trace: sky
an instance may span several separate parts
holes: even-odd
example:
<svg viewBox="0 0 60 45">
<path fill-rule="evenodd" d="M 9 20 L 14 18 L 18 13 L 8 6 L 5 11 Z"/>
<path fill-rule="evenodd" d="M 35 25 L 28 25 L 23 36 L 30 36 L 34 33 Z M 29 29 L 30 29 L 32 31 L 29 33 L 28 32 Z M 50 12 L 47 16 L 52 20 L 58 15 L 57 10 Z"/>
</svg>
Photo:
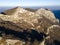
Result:
<svg viewBox="0 0 60 45">
<path fill-rule="evenodd" d="M 0 0 L 0 6 L 60 6 L 60 0 Z"/>
</svg>

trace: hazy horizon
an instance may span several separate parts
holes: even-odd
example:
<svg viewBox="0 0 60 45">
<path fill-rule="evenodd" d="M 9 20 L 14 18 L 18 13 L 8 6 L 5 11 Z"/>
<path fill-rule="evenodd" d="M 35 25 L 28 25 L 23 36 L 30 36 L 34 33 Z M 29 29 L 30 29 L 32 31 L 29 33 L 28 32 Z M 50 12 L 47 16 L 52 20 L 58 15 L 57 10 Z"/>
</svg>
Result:
<svg viewBox="0 0 60 45">
<path fill-rule="evenodd" d="M 60 10 L 60 6 L 20 6 L 18 7 L 26 8 L 37 9 L 42 8 L 46 8 L 52 10 Z M 14 8 L 19 6 L 0 6 L 0 9 L 4 8 L 5 9 L 9 9 Z"/>
<path fill-rule="evenodd" d="M 38 6 L 60 6 L 60 0 L 0 0 L 0 6 L 23 6 L 27 7 Z"/>
<path fill-rule="evenodd" d="M 47 8 L 53 10 L 60 10 L 60 0 L 0 0 L 0 7 L 7 7 L 11 8 L 9 7 L 13 8 L 19 6 L 25 8 L 27 8 L 37 9 L 42 8 Z"/>
</svg>

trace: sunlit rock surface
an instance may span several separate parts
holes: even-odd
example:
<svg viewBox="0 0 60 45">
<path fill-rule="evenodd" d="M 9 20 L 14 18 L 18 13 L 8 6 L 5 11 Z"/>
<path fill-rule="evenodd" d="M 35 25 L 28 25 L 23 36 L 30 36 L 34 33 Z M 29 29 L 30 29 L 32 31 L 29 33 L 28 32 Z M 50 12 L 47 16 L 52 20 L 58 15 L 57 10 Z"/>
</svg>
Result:
<svg viewBox="0 0 60 45">
<path fill-rule="evenodd" d="M 17 7 L 9 10 L 8 9 L 5 13 L 8 15 L 1 15 L 0 13 L 0 18 L 1 22 L 0 20 L 1 24 L 0 22 L 1 26 L 5 26 L 3 27 L 8 28 L 18 31 L 21 31 L 21 29 L 26 29 L 24 30 L 29 29 L 37 29 L 39 31 L 44 31 L 45 29 L 46 28 L 47 28 L 53 24 L 52 22 L 54 22 L 49 20 L 50 18 L 51 17 L 53 17 L 50 19 L 52 20 L 52 18 L 54 19 L 56 20 L 57 23 L 57 21 L 52 12 L 46 10 L 43 11 L 46 12 L 46 14 L 45 13 L 43 13 L 40 15 L 40 14 L 39 13 L 38 14 L 34 12 L 29 11 L 19 7 Z M 47 13 L 49 14 L 52 15 L 52 16 L 47 17 Z M 41 16 L 42 15 L 46 15 L 45 16 Z M 4 22 L 6 24 L 1 23 Z M 17 26 L 14 26 L 15 24 Z M 42 11 L 43 9 L 40 10 Z M 11 26 L 12 24 L 13 26 Z M 13 12 L 12 13 L 12 11 L 13 11 Z M 48 12 L 49 12 L 51 13 L 49 13 Z M 7 26 L 6 27 L 6 25 L 7 25 Z M 16 30 L 16 28 L 17 28 L 17 29 Z M 38 13 L 39 11 L 40 12 L 39 10 Z"/>
<path fill-rule="evenodd" d="M 41 16 L 43 16 L 50 20 L 54 23 L 58 23 L 59 21 L 59 20 L 55 18 L 54 14 L 48 9 L 40 8 L 42 9 L 39 9 L 35 12 Z"/>
<path fill-rule="evenodd" d="M 43 9 L 44 8 L 38 9 L 38 10 L 33 12 L 22 8 L 20 7 L 15 7 L 17 8 L 10 9 L 5 11 L 4 14 L 0 14 L 0 31 L 3 31 L 7 34 L 4 34 L 3 32 L 2 36 L 4 37 L 1 37 L 1 39 L 2 41 L 0 41 L 1 42 L 3 43 L 0 44 L 3 45 L 4 45 L 5 41 L 6 43 L 6 45 L 10 45 L 8 44 L 13 45 L 25 45 L 23 44 L 28 45 L 45 45 L 45 41 L 49 39 L 50 38 L 53 40 L 56 40 L 54 39 L 59 40 L 60 40 L 59 32 L 60 28 L 60 26 L 57 24 L 59 24 L 59 20 L 55 18 L 54 14 L 49 10 Z M 17 35 L 19 38 L 20 39 L 14 38 L 15 37 L 13 36 L 12 36 L 13 35 L 15 35 L 16 38 Z M 5 35 L 8 34 L 9 31 L 9 35 Z M 13 34 L 11 35 L 11 31 L 12 33 Z M 4 40 L 4 44 L 3 41 L 3 39 Z M 14 43 L 18 42 L 17 43 L 17 44 Z M 49 38 L 47 38 L 48 36 Z M 14 39 L 11 39 L 12 38 Z"/>
<path fill-rule="evenodd" d="M 47 45 L 58 45 L 59 44 L 60 45 L 60 26 L 58 25 L 53 25 L 51 26 L 47 29 L 49 34 L 50 38 L 49 37 L 46 41 Z"/>
<path fill-rule="evenodd" d="M 55 40 L 59 40 L 60 42 L 60 33 L 59 35 L 60 31 L 60 26 L 58 25 L 53 25 L 47 29 L 50 31 L 49 33 L 52 39 L 53 38 Z"/>
<path fill-rule="evenodd" d="M 17 39 L 6 39 L 2 37 L 0 37 L 0 45 L 24 45 L 26 43 L 22 41 Z"/>
</svg>

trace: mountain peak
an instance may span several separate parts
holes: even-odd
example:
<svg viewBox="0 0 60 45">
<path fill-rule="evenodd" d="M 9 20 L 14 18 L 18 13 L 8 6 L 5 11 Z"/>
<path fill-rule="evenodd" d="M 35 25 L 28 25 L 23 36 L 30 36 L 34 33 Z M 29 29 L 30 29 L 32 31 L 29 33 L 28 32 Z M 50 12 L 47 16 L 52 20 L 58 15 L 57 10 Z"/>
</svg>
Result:
<svg viewBox="0 0 60 45">
<path fill-rule="evenodd" d="M 4 13 L 8 15 L 16 15 L 19 11 L 19 13 L 23 13 L 27 11 L 26 10 L 20 7 L 16 7 L 5 11 Z"/>
<path fill-rule="evenodd" d="M 35 12 L 40 15 L 45 17 L 55 23 L 55 22 L 59 22 L 54 15 L 54 13 L 48 9 L 42 8 L 39 9 Z"/>
</svg>

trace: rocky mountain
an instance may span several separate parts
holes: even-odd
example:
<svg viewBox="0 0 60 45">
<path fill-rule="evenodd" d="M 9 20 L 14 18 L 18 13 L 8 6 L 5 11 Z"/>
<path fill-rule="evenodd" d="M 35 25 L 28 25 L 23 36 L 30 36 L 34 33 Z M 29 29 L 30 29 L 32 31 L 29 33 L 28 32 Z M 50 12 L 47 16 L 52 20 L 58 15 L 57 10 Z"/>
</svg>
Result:
<svg viewBox="0 0 60 45">
<path fill-rule="evenodd" d="M 19 36 L 19 40 L 25 41 L 24 43 L 26 43 L 26 45 L 30 45 L 31 44 L 31 45 L 39 45 L 39 44 L 42 45 L 42 43 L 45 43 L 46 38 L 48 40 L 48 38 L 47 37 L 48 37 L 47 35 L 49 35 L 50 37 L 52 37 L 52 35 L 50 35 L 50 33 L 54 35 L 55 33 L 52 33 L 50 32 L 52 30 L 52 28 L 50 29 L 51 26 L 58 25 L 58 27 L 55 29 L 55 27 L 53 27 L 54 30 L 58 30 L 59 31 L 58 29 L 60 29 L 60 26 L 58 24 L 59 24 L 59 20 L 55 18 L 54 14 L 50 10 L 47 10 L 42 8 L 41 9 L 39 9 L 37 11 L 33 12 L 22 8 L 20 7 L 16 7 L 17 8 L 10 9 L 5 11 L 4 14 L 0 14 L 0 31 L 4 31 L 5 33 L 8 33 L 9 32 L 11 34 L 11 33 L 17 36 Z M 6 45 L 9 45 L 10 44 L 10 42 L 12 43 L 14 41 L 13 39 L 11 40 L 11 39 L 9 39 L 7 40 L 7 43 L 9 43 L 9 44 Z M 58 39 L 59 38 L 60 39 L 57 35 L 59 35 L 56 33 L 57 34 L 56 36 L 57 36 L 57 38 L 56 39 Z M 10 37 L 5 35 L 5 38 Z M 31 40 L 33 41 L 34 40 L 34 42 L 33 43 L 31 43 Z M 24 45 L 19 43 L 19 41 L 18 42 L 19 44 L 18 45 Z M 15 44 L 11 44 L 11 45 L 15 45 Z M 27 39 L 28 41 L 24 40 Z M 22 39 L 20 39 L 21 37 Z M 10 42 L 8 42 L 9 40 Z M 11 35 L 10 36 L 12 37 Z M 52 39 L 55 40 L 52 38 Z M 17 33 L 15 34 L 15 33 Z M 21 36 L 21 35 L 23 35 Z M 35 35 L 33 36 L 33 35 Z M 24 36 L 26 36 L 24 37 Z M 25 37 L 27 37 L 25 38 Z M 6 42 L 6 40 L 5 41 Z M 41 42 L 41 41 L 43 41 Z M 56 31 L 57 32 L 57 31 Z M 24 34 L 25 34 L 25 35 Z M 42 36 L 41 36 L 42 35 Z M 4 36 L 3 36 L 4 37 Z M 23 37 L 22 37 L 23 36 Z M 46 37 L 47 36 L 47 37 Z M 33 39 L 34 38 L 34 39 Z M 16 39 L 17 40 L 17 39 Z M 33 40 L 32 39 L 33 39 Z M 11 42 L 12 41 L 12 42 Z M 37 42 L 37 43 L 36 42 Z M 35 43 L 36 43 L 36 44 Z M 40 44 L 41 43 L 41 44 Z"/>
<path fill-rule="evenodd" d="M 48 9 L 44 9 L 42 8 L 40 9 L 39 9 L 35 12 L 38 14 L 45 17 L 54 23 L 58 22 L 57 23 L 60 21 L 57 19 L 56 18 L 52 12 Z"/>
<path fill-rule="evenodd" d="M 54 25 L 50 26 L 47 30 L 50 30 L 48 31 L 49 33 L 50 38 L 45 41 L 47 41 L 47 45 L 52 45 L 50 44 L 55 45 L 56 45 L 60 44 L 60 26 L 58 25 Z"/>
</svg>

